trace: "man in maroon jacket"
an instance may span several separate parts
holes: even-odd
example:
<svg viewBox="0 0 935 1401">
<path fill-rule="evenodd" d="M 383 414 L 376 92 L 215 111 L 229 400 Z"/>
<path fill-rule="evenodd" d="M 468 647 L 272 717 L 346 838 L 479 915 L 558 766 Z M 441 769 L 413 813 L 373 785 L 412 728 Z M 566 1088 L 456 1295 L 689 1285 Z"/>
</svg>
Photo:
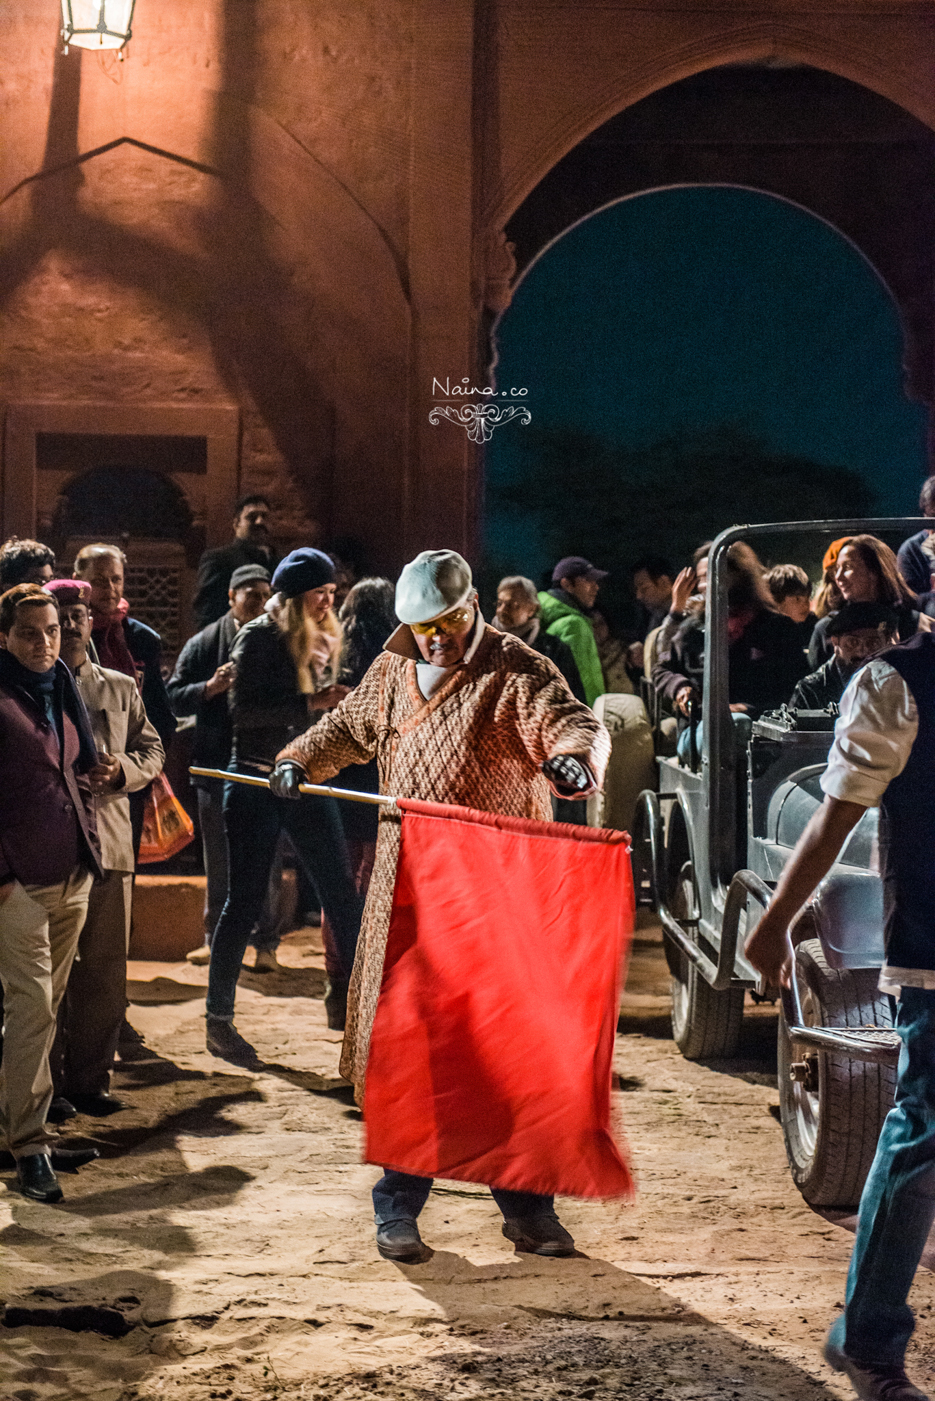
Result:
<svg viewBox="0 0 935 1401">
<path fill-rule="evenodd" d="M 93 876 L 101 875 L 90 785 L 99 763 L 85 708 L 67 666 L 59 660 L 60 636 L 58 608 L 53 597 L 35 584 L 21 584 L 0 595 L 0 963 L 5 1020 L 4 1051 L 0 1074 L 0 1136 L 16 1159 L 19 1186 L 24 1195 L 48 1203 L 63 1197 L 49 1156 L 54 1139 L 45 1122 L 53 1091 L 49 1060 L 57 1012 L 85 918 Z"/>
</svg>

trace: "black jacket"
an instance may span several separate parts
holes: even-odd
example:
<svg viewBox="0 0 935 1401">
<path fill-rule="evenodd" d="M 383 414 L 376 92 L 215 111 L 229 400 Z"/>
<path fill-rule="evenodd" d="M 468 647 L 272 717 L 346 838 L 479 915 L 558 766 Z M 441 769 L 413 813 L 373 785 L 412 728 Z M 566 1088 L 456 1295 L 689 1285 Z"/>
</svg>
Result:
<svg viewBox="0 0 935 1401">
<path fill-rule="evenodd" d="M 177 716 L 193 715 L 196 720 L 191 762 L 196 766 L 227 769 L 231 754 L 233 731 L 226 692 L 211 698 L 205 698 L 205 687 L 217 669 L 230 659 L 231 646 L 237 634 L 237 627 L 232 612 L 228 611 L 223 617 L 197 633 L 185 644 L 167 688 L 170 701 Z M 206 785 L 209 780 L 193 778 L 194 786 Z"/>
<path fill-rule="evenodd" d="M 917 594 L 927 594 L 932 590 L 931 577 L 935 567 L 932 560 L 921 548 L 930 531 L 923 530 L 905 540 L 897 552 L 897 563 L 903 578 L 910 589 Z"/>
<path fill-rule="evenodd" d="M 231 657 L 237 668 L 233 685 L 227 695 L 233 730 L 232 758 L 236 767 L 249 766 L 267 768 L 273 764 L 279 751 L 308 728 L 311 722 L 306 697 L 299 692 L 296 669 L 285 634 L 273 618 L 266 614 L 241 627 L 231 648 Z"/>
<path fill-rule="evenodd" d="M 816 710 L 823 710 L 830 704 L 837 704 L 840 700 L 851 674 L 846 675 L 842 672 L 836 657 L 833 656 L 816 671 L 806 676 L 798 683 L 789 704 L 793 709 Z"/>
<path fill-rule="evenodd" d="M 201 629 L 218 620 L 230 609 L 229 592 L 231 576 L 236 569 L 246 564 L 260 564 L 272 573 L 280 558 L 272 548 L 247 540 L 234 539 L 229 545 L 207 551 L 202 555 L 199 565 L 193 607 L 197 625 Z"/>
<path fill-rule="evenodd" d="M 764 609 L 755 615 L 742 634 L 729 648 L 728 701 L 732 704 L 745 704 L 754 716 L 784 704 L 806 669 L 806 661 L 794 623 L 787 616 Z M 672 703 L 681 687 L 689 683 L 700 697 L 703 687 L 704 651 L 704 616 L 692 615 L 680 625 L 669 651 L 656 662 L 651 676 L 658 693 Z"/>
<path fill-rule="evenodd" d="M 148 718 L 158 733 L 164 749 L 168 752 L 169 743 L 177 728 L 175 716 L 170 703 L 162 673 L 161 640 L 158 633 L 139 620 L 128 617 L 123 624 L 129 652 L 142 671 L 140 693 Z"/>
<path fill-rule="evenodd" d="M 535 641 L 529 644 L 532 648 L 549 658 L 559 669 L 576 699 L 582 702 L 587 701 L 579 670 L 570 647 L 560 638 L 547 632 L 541 627 Z"/>
</svg>

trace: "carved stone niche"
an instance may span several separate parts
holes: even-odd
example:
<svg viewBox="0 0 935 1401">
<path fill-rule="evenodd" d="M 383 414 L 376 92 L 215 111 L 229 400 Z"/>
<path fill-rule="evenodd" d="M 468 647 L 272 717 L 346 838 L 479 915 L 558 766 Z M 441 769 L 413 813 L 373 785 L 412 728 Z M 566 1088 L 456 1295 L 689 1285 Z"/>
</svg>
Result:
<svg viewBox="0 0 935 1401">
<path fill-rule="evenodd" d="M 0 538 L 36 536 L 54 548 L 63 568 L 69 569 L 80 546 L 98 540 L 119 544 L 127 556 L 127 596 L 135 614 L 161 632 L 170 659 L 190 629 L 190 604 L 198 558 L 204 548 L 227 542 L 238 487 L 239 411 L 234 407 L 146 406 L 32 402 L 11 405 L 7 411 Z"/>
</svg>

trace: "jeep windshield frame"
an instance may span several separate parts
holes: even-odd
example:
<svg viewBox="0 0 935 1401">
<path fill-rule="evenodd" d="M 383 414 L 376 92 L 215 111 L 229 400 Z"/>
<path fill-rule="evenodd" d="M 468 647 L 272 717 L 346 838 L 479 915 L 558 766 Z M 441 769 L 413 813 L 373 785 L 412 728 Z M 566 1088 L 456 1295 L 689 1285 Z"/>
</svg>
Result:
<svg viewBox="0 0 935 1401">
<path fill-rule="evenodd" d="M 751 542 L 770 535 L 823 534 L 833 538 L 849 535 L 906 532 L 907 536 L 923 529 L 935 530 L 935 520 L 923 517 L 904 517 L 801 521 L 733 526 L 721 532 L 713 542 L 708 555 L 708 580 L 705 613 L 705 644 L 702 742 L 700 748 L 703 803 L 706 819 L 695 833 L 695 870 L 707 872 L 713 890 L 722 901 L 736 870 L 737 823 L 744 814 L 738 813 L 734 728 L 728 701 L 727 570 L 729 547 L 740 540 Z"/>
</svg>

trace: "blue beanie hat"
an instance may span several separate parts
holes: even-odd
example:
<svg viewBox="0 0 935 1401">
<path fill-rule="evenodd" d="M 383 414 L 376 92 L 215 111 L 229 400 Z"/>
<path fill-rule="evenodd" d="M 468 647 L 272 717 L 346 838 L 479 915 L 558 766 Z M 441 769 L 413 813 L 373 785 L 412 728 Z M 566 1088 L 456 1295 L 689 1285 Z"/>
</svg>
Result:
<svg viewBox="0 0 935 1401">
<path fill-rule="evenodd" d="M 293 598 L 327 584 L 335 582 L 335 567 L 328 555 L 312 547 L 304 547 L 292 551 L 281 561 L 273 573 L 272 586 L 273 593 L 280 593 L 287 598 Z"/>
</svg>

